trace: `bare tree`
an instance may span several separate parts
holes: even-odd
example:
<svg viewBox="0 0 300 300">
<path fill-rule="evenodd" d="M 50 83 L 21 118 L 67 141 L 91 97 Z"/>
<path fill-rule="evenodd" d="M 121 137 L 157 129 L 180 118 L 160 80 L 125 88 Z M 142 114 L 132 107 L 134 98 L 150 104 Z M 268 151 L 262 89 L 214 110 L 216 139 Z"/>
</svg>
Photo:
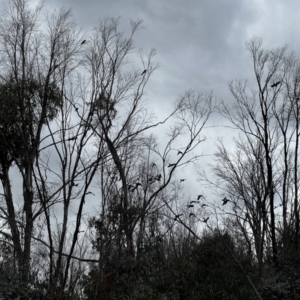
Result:
<svg viewBox="0 0 300 300">
<path fill-rule="evenodd" d="M 249 228 L 254 240 L 254 246 L 260 267 L 260 274 L 266 243 L 270 239 L 271 243 L 273 264 L 278 267 L 280 257 L 278 251 L 277 239 L 280 235 L 288 248 L 287 237 L 286 233 L 293 223 L 297 232 L 299 224 L 297 215 L 299 207 L 297 198 L 298 182 L 298 101 L 298 76 L 299 64 L 293 53 L 288 55 L 286 47 L 269 50 L 262 49 L 262 40 L 254 38 L 246 45 L 253 61 L 256 88 L 251 88 L 247 81 L 232 81 L 229 86 L 235 101 L 232 105 L 223 103 L 219 112 L 233 124 L 229 128 L 239 129 L 240 137 L 234 141 L 237 149 L 231 154 L 222 143 L 219 143 L 215 164 L 212 169 L 214 173 L 221 181 L 222 193 L 232 200 L 231 212 L 235 217 L 249 243 Z M 298 241 L 298 236 L 294 238 Z"/>
<path fill-rule="evenodd" d="M 49 280 L 45 297 L 52 299 L 63 299 L 67 288 L 74 291 L 78 282 L 72 273 L 74 261 L 98 261 L 76 256 L 76 249 L 80 239 L 87 204 L 92 198 L 102 205 L 102 221 L 110 217 L 105 226 L 117 226 L 117 235 L 110 235 L 108 227 L 105 237 L 109 248 L 114 246 L 110 239 L 118 238 L 116 245 L 124 247 L 127 258 L 135 258 L 135 250 L 142 247 L 142 236 L 149 233 L 147 226 L 155 233 L 160 207 L 167 207 L 175 199 L 176 185 L 171 185 L 177 168 L 196 162 L 202 155 L 194 155 L 193 151 L 206 138 L 200 135 L 215 107 L 212 95 L 196 95 L 192 92 L 187 93 L 177 101 L 174 109 L 167 118 L 159 122 L 153 122 L 153 115 L 146 110 L 142 97 L 147 83 L 157 65 L 153 62 L 155 51 L 139 51 L 140 67 L 132 61 L 134 47 L 133 36 L 142 26 L 141 21 L 131 22 L 131 32 L 127 38 L 118 28 L 118 20 L 108 18 L 100 22 L 91 35 L 83 37 L 72 18 L 70 10 L 63 9 L 41 15 L 43 7 L 39 5 L 32 9 L 26 0 L 10 0 L 0 23 L 1 58 L 0 81 L 0 161 L 3 196 L 0 207 L 3 226 L 2 235 L 11 244 L 17 263 L 15 270 L 25 287 L 29 283 L 31 273 L 38 270 L 31 268 L 31 256 L 42 246 L 49 262 L 46 272 Z M 172 122 L 164 149 L 159 148 L 154 137 L 145 135 L 148 130 L 168 122 Z M 18 202 L 11 186 L 11 172 L 19 172 L 22 183 L 21 207 L 17 206 Z M 100 173 L 101 195 L 94 194 L 95 175 Z M 71 219 L 75 221 L 74 227 L 69 225 Z"/>
</svg>

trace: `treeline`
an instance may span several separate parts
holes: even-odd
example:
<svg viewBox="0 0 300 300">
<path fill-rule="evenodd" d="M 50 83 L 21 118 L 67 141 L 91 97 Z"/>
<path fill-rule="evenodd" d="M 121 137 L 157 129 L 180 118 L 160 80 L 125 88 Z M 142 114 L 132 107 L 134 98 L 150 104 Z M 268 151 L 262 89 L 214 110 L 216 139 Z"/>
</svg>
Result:
<svg viewBox="0 0 300 300">
<path fill-rule="evenodd" d="M 217 102 L 212 95 L 187 91 L 175 103 L 174 108 L 164 120 L 157 121 L 145 104 L 143 95 L 147 84 L 158 65 L 154 62 L 155 50 L 136 51 L 132 40 L 143 23 L 131 21 L 131 31 L 127 36 L 118 29 L 118 20 L 108 18 L 100 21 L 93 31 L 83 36 L 69 10 L 45 11 L 42 5 L 32 6 L 25 0 L 9 0 L 0 20 L 0 178 L 2 186 L 0 204 L 0 297 L 6 299 L 298 299 L 300 294 L 299 275 L 299 230 L 298 175 L 300 69 L 299 60 L 284 47 L 270 50 L 263 49 L 261 40 L 253 39 L 246 45 L 254 64 L 254 82 L 251 86 L 247 81 L 232 81 L 229 86 L 235 101 Z M 205 128 L 213 114 L 221 114 L 239 134 L 235 141 L 235 151 L 229 151 L 220 139 L 209 174 L 198 171 L 203 193 L 191 199 L 185 195 L 183 187 L 187 178 L 178 177 L 182 169 L 188 165 L 201 167 L 201 144 L 205 142 Z M 153 135 L 153 129 L 159 130 L 163 138 Z"/>
</svg>

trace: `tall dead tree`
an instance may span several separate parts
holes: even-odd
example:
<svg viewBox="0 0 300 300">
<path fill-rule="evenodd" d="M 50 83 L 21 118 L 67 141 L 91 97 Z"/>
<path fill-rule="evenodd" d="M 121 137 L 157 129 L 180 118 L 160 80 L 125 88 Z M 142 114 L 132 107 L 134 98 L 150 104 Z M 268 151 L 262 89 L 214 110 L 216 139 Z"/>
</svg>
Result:
<svg viewBox="0 0 300 300">
<path fill-rule="evenodd" d="M 240 138 L 235 141 L 237 150 L 231 155 L 221 143 L 217 155 L 217 165 L 213 168 L 216 175 L 221 179 L 228 194 L 235 199 L 235 208 L 243 212 L 241 216 L 251 228 L 254 236 L 260 240 L 260 250 L 255 246 L 261 261 L 267 239 L 271 241 L 273 264 L 278 267 L 279 257 L 277 240 L 280 235 L 286 240 L 285 236 L 291 224 L 295 224 L 296 229 L 299 225 L 297 220 L 298 212 L 298 200 L 296 196 L 298 188 L 298 164 L 297 160 L 298 150 L 298 128 L 297 101 L 299 88 L 297 83 L 298 73 L 298 62 L 294 55 L 287 53 L 286 47 L 277 48 L 272 50 L 266 50 L 262 48 L 262 40 L 254 38 L 246 45 L 253 62 L 255 81 L 255 87 L 250 87 L 248 81 L 232 81 L 229 86 L 235 102 L 231 105 L 223 103 L 220 113 L 229 120 L 233 127 L 239 130 Z M 263 229 L 259 235 L 256 230 L 263 225 Z"/>
</svg>

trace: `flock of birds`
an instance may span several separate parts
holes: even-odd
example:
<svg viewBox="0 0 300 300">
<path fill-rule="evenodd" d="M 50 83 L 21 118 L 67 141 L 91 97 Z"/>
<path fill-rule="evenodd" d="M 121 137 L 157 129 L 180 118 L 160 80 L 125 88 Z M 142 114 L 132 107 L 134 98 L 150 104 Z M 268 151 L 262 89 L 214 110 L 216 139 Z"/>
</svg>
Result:
<svg viewBox="0 0 300 300">
<path fill-rule="evenodd" d="M 199 193 L 196 200 L 193 200 L 189 202 L 190 203 L 186 205 L 188 209 L 193 208 L 194 208 L 195 204 L 198 204 L 202 207 L 200 208 L 204 208 L 209 205 L 208 204 L 199 202 L 201 199 L 205 199 L 203 195 Z M 161 181 L 163 175 L 159 174 L 157 175 L 153 175 L 148 178 L 148 181 L 150 184 L 156 181 Z M 143 185 L 139 182 L 137 182 L 133 184 L 129 184 L 127 187 L 129 192 L 134 192 L 138 187 Z M 232 202 L 226 197 L 225 196 L 222 200 L 222 206 L 226 205 L 228 202 Z M 174 219 L 175 221 L 179 219 L 184 214 L 177 214 Z M 210 217 L 206 217 L 201 220 L 202 222 L 207 223 Z M 176 163 L 170 163 L 166 166 L 168 167 L 172 167 L 176 166 Z M 196 216 L 193 212 L 189 212 L 189 217 L 196 217 Z M 157 167 L 156 163 L 152 163 L 151 166 L 152 168 Z M 178 155 L 183 155 L 182 151 L 178 150 L 177 156 Z M 185 178 L 181 178 L 179 183 L 186 181 L 186 179 Z M 146 69 L 145 71 L 141 74 L 145 73 Z"/>
<path fill-rule="evenodd" d="M 197 200 L 190 201 L 189 204 L 186 205 L 188 209 L 189 208 L 193 208 L 194 206 L 194 204 L 200 204 L 200 199 L 205 197 L 202 196 L 204 195 L 198 195 Z M 222 206 L 226 205 L 228 202 L 232 202 L 227 198 L 225 196 L 222 200 Z M 277 81 L 271 85 L 271 88 L 274 88 L 278 86 L 281 82 L 282 81 Z M 174 219 L 175 221 L 180 218 L 184 214 L 178 214 L 177 216 L 176 214 Z M 209 219 L 209 217 L 206 217 L 201 220 L 202 222 L 207 223 Z M 196 217 L 194 213 L 190 212 L 189 217 Z M 176 165 L 177 164 L 171 164 L 171 162 L 168 166 L 168 167 L 172 167 Z M 201 206 L 203 208 L 208 205 L 204 203 L 202 203 Z M 177 155 L 182 154 L 182 155 L 184 154 L 180 151 L 179 150 Z M 186 180 L 187 179 L 180 179 L 180 182 L 182 182 Z"/>
<path fill-rule="evenodd" d="M 202 196 L 204 195 L 198 195 L 198 196 L 196 201 L 190 201 L 190 203 L 186 205 L 189 208 L 193 208 L 195 203 L 200 205 L 200 199 L 205 197 Z M 142 186 L 143 185 L 139 182 L 138 182 L 134 184 L 136 185 L 128 185 L 128 191 L 133 192 L 140 186 Z M 149 182 L 152 183 L 155 181 L 161 181 L 161 179 L 162 175 L 160 174 L 158 175 L 149 177 Z M 281 82 L 282 81 L 277 81 L 271 85 L 271 88 L 274 88 L 278 86 Z M 231 201 L 225 197 L 222 199 L 223 203 L 222 206 L 226 205 L 227 203 Z M 177 216 L 176 214 L 174 219 L 175 221 L 180 218 L 183 214 L 178 214 Z M 209 217 L 205 218 L 204 217 L 201 221 L 205 223 L 207 223 L 209 219 Z M 167 167 L 172 167 L 176 166 L 176 163 L 169 163 Z M 147 70 L 146 69 L 139 75 L 143 76 L 146 74 Z M 183 151 L 178 150 L 177 156 L 178 155 L 183 155 Z M 190 212 L 189 217 L 196 217 L 194 213 Z M 203 209 L 208 204 L 202 203 L 201 206 Z M 86 44 L 86 40 L 82 40 L 81 45 Z M 180 182 L 183 182 L 187 179 L 180 179 Z M 152 167 L 154 167 L 157 165 L 154 163 L 152 163 Z"/>
<path fill-rule="evenodd" d="M 208 206 L 207 204 L 203 203 L 202 204 L 200 203 L 200 199 L 205 197 L 202 195 L 198 195 L 197 198 L 197 200 L 190 201 L 189 204 L 186 205 L 188 209 L 189 208 L 193 208 L 195 203 L 196 204 L 201 204 L 201 205 L 202 209 L 203 208 L 206 206 Z M 226 205 L 228 202 L 232 202 L 226 197 L 225 196 L 222 200 L 222 206 Z M 204 217 L 201 221 L 205 223 L 207 223 L 209 219 L 209 217 L 205 218 Z M 184 214 L 178 214 L 180 215 L 175 215 L 175 221 Z M 192 217 L 196 217 L 194 213 L 191 212 L 189 215 L 189 217 L 194 216 Z"/>
</svg>

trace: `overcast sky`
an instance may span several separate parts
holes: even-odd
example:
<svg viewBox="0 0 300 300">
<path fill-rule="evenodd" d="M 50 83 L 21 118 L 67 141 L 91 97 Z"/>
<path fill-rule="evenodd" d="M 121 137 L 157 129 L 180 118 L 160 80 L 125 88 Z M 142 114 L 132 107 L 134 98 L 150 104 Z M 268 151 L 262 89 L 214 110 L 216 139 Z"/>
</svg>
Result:
<svg viewBox="0 0 300 300">
<path fill-rule="evenodd" d="M 64 0 L 45 0 L 46 7 L 71 7 L 78 24 L 82 27 L 83 31 L 88 32 L 97 24 L 98 20 L 107 17 L 120 17 L 121 30 L 128 31 L 130 19 L 135 20 L 140 19 L 144 21 L 145 29 L 137 33 L 135 37 L 135 44 L 137 48 L 155 48 L 157 52 L 156 60 L 160 63 L 161 67 L 153 74 L 148 86 L 146 98 L 157 113 L 161 108 L 161 104 L 171 105 L 186 90 L 193 89 L 198 92 L 206 93 L 212 91 L 216 97 L 229 102 L 233 100 L 228 90 L 228 82 L 233 79 L 245 79 L 254 80 L 251 60 L 245 48 L 245 42 L 255 36 L 263 38 L 265 48 L 272 48 L 288 44 L 291 50 L 300 55 L 300 28 L 299 24 L 300 16 L 300 1 L 293 0 L 188 0 Z M 221 127 L 209 131 L 212 138 L 222 135 L 227 137 L 233 133 Z M 214 153 L 211 142 L 202 148 L 208 153 Z M 197 183 L 185 183 L 196 193 Z M 221 116 L 214 116 L 215 120 L 222 124 Z M 5 1 L 0 0 L 0 4 Z"/>
<path fill-rule="evenodd" d="M 130 20 L 142 19 L 146 28 L 135 35 L 135 47 L 149 49 L 154 47 L 157 51 L 156 60 L 162 65 L 153 75 L 148 86 L 146 98 L 153 107 L 155 112 L 160 111 L 162 102 L 170 107 L 176 99 L 188 89 L 206 93 L 213 91 L 215 96 L 229 102 L 233 100 L 228 89 L 228 82 L 233 79 L 245 79 L 254 80 L 251 59 L 245 48 L 245 42 L 255 36 L 263 38 L 264 46 L 272 48 L 288 44 L 290 49 L 300 54 L 300 26 L 298 26 L 300 18 L 300 1 L 294 0 L 283 1 L 278 0 L 154 0 L 45 0 L 46 5 L 52 7 L 71 7 L 78 24 L 88 33 L 97 23 L 101 19 L 108 17 L 120 17 L 121 29 L 128 30 Z M 219 127 L 208 132 L 212 138 L 218 135 L 222 135 L 228 139 L 229 131 Z M 215 152 L 210 141 L 207 145 L 203 145 L 204 152 L 208 154 Z M 223 123 L 219 116 L 213 116 L 219 123 Z"/>
<path fill-rule="evenodd" d="M 102 17 L 121 17 L 121 23 L 126 31 L 130 19 L 136 20 L 140 19 L 144 21 L 145 29 L 136 35 L 135 41 L 138 48 L 155 48 L 158 54 L 156 59 L 162 64 L 159 70 L 152 78 L 158 86 L 156 97 L 164 97 L 170 101 L 184 90 L 191 88 L 200 91 L 214 90 L 216 96 L 223 97 L 228 95 L 227 82 L 234 78 L 248 77 L 252 75 L 251 62 L 245 50 L 245 42 L 254 36 L 262 37 L 266 47 L 275 47 L 287 44 L 297 53 L 299 49 L 299 38 L 300 2 L 295 0 L 282 1 L 278 0 L 184 0 L 84 0 L 46 0 L 46 4 L 53 7 L 67 6 L 73 8 L 74 15 L 79 25 L 88 32 Z"/>
<path fill-rule="evenodd" d="M 277 0 L 186 0 L 89 0 L 45 0 L 46 5 L 52 7 L 71 7 L 78 23 L 87 33 L 97 24 L 98 20 L 107 17 L 120 17 L 121 29 L 128 30 L 130 19 L 136 20 L 140 19 L 144 21 L 145 29 L 137 33 L 135 37 L 135 47 L 149 49 L 154 47 L 157 51 L 156 59 L 162 66 L 155 72 L 149 84 L 146 97 L 155 108 L 156 104 L 167 103 L 172 104 L 178 96 L 188 89 L 206 93 L 213 91 L 216 97 L 228 101 L 232 100 L 228 88 L 228 82 L 233 79 L 245 79 L 254 80 L 251 60 L 245 48 L 245 42 L 255 36 L 263 38 L 265 48 L 276 47 L 288 44 L 291 50 L 300 53 L 299 33 L 300 29 L 298 25 L 300 18 L 300 1 L 292 0 L 285 1 Z"/>
<path fill-rule="evenodd" d="M 53 7 L 58 7 L 62 5 L 73 8 L 74 15 L 79 25 L 87 32 L 103 17 L 121 17 L 121 28 L 127 31 L 130 18 L 132 20 L 143 19 L 145 28 L 135 36 L 136 47 L 148 49 L 154 47 L 157 51 L 157 60 L 161 66 L 153 75 L 148 86 L 146 97 L 156 112 L 161 108 L 161 103 L 172 104 L 180 94 L 189 89 L 205 93 L 213 91 L 215 96 L 229 102 L 233 100 L 228 89 L 228 82 L 233 79 L 245 79 L 254 80 L 251 59 L 245 48 L 245 42 L 255 36 L 263 38 L 265 48 L 272 48 L 288 44 L 290 49 L 300 54 L 300 26 L 298 26 L 300 18 L 300 1 L 292 0 L 285 1 L 279 0 L 150 0 L 46 0 L 46 4 Z M 210 137 L 222 136 L 227 139 L 232 133 L 221 127 L 209 131 Z M 197 182 L 191 180 L 185 183 L 193 195 L 199 188 Z M 212 141 L 203 146 L 204 152 L 209 154 L 215 152 Z M 223 121 L 218 116 L 214 116 L 220 125 Z M 200 193 L 204 192 L 201 186 Z M 209 160 L 205 159 L 204 164 Z"/>
</svg>

